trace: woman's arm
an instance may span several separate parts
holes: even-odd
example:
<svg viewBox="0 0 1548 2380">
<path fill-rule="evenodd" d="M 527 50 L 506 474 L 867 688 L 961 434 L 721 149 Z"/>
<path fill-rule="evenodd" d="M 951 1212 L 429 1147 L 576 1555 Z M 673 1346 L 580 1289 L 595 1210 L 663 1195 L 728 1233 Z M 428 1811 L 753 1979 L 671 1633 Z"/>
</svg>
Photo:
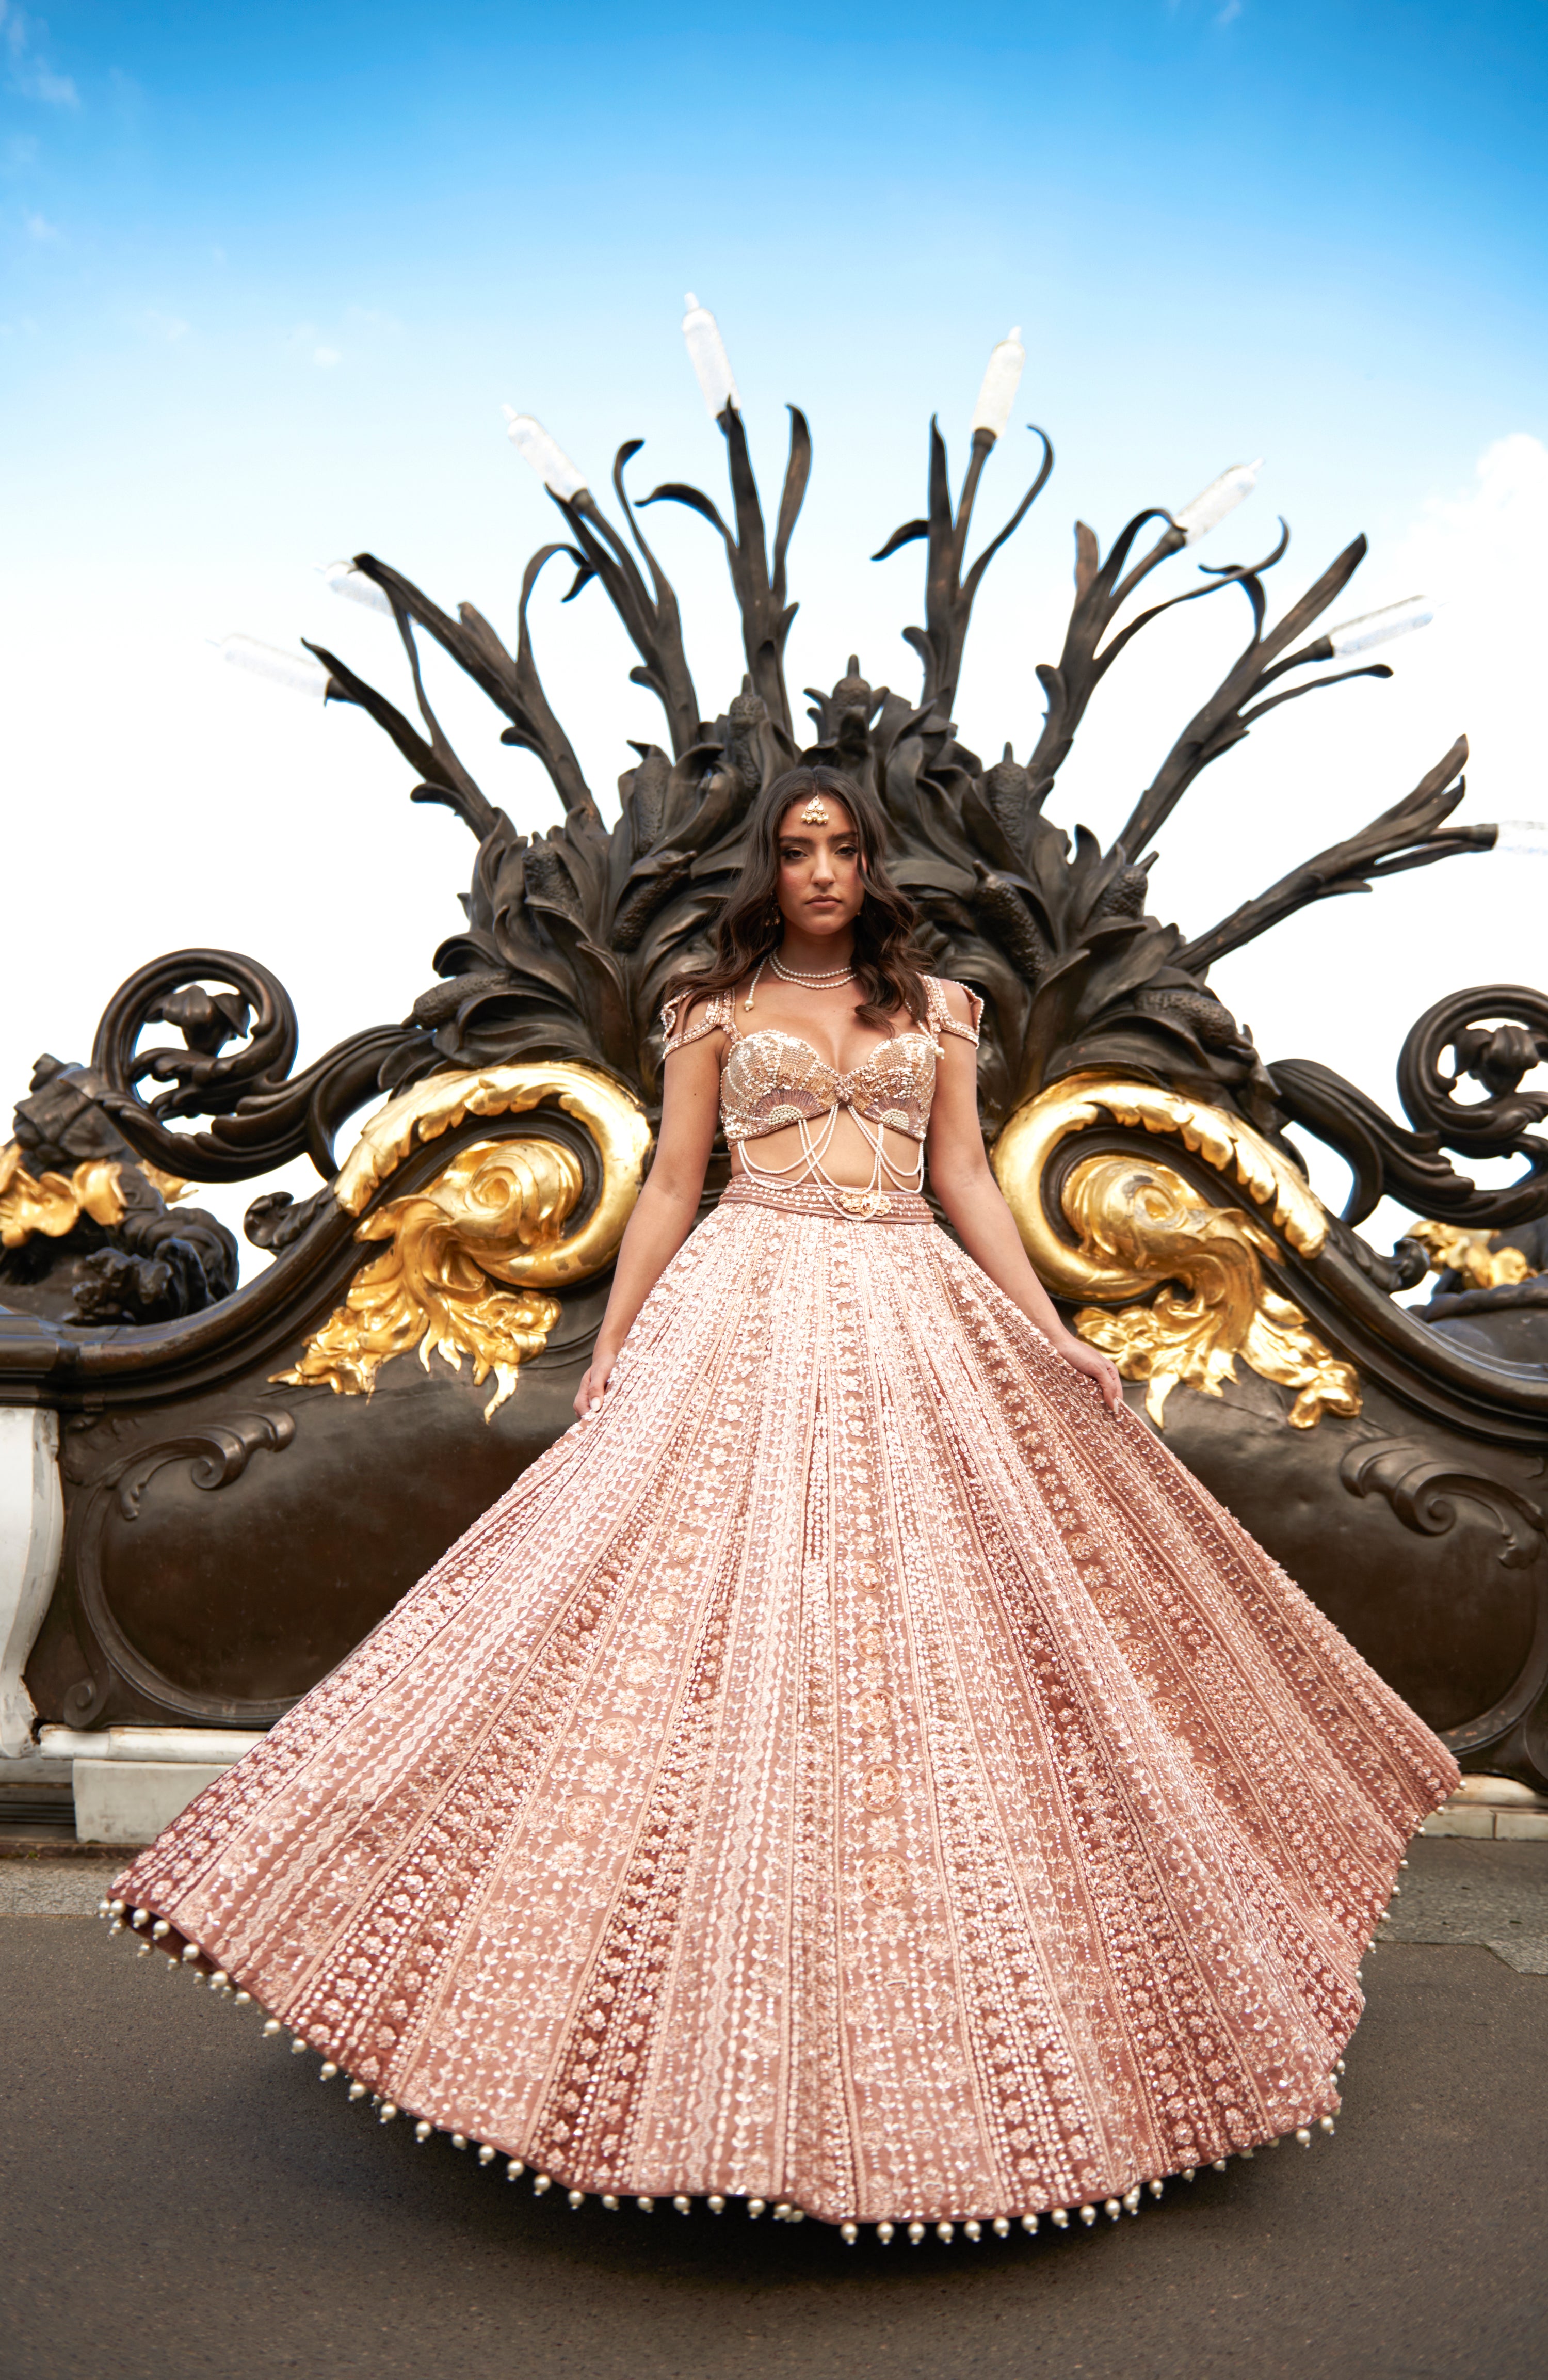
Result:
<svg viewBox="0 0 1548 2380">
<path fill-rule="evenodd" d="M 987 1164 L 978 1113 L 975 1054 L 973 1045 L 955 1035 L 944 1035 L 928 1137 L 929 1178 L 939 1202 L 965 1249 L 983 1270 L 1049 1340 L 1056 1352 L 1077 1371 L 1094 1379 L 1109 1409 L 1117 1406 L 1121 1393 L 1119 1371 L 1108 1357 L 1068 1330 L 1029 1262 L 1013 1218 Z M 953 1017 L 970 1022 L 967 1000 L 960 987 L 948 984 L 944 991 Z"/>
<path fill-rule="evenodd" d="M 687 1236 L 696 1214 L 718 1121 L 720 1035 L 711 1033 L 669 1054 L 664 1068 L 662 1115 L 654 1160 L 623 1235 L 615 1267 L 613 1282 L 589 1367 L 575 1395 L 574 1409 L 583 1421 L 599 1410 L 621 1346 L 651 1290 Z"/>
</svg>

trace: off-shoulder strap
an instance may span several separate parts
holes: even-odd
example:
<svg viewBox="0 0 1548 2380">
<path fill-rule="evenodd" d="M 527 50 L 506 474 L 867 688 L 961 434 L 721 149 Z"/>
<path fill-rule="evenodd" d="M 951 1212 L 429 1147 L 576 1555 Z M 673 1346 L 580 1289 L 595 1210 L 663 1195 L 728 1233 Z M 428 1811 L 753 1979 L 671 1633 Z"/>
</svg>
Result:
<svg viewBox="0 0 1548 2380">
<path fill-rule="evenodd" d="M 984 1000 L 969 987 L 961 984 L 955 987 L 963 992 L 970 1007 L 970 1022 L 962 1023 L 952 1016 L 947 1002 L 943 980 L 928 975 L 925 979 L 928 994 L 930 1027 L 933 1033 L 947 1032 L 967 1040 L 975 1047 L 979 1044 Z"/>
<path fill-rule="evenodd" d="M 690 987 L 667 1002 L 660 1013 L 664 1045 L 664 1056 L 715 1031 L 726 1029 L 730 1022 L 730 996 L 723 991 L 711 994 L 698 1021 L 679 1029 L 679 1018 L 691 1011 L 694 1003 L 701 995 Z"/>
</svg>

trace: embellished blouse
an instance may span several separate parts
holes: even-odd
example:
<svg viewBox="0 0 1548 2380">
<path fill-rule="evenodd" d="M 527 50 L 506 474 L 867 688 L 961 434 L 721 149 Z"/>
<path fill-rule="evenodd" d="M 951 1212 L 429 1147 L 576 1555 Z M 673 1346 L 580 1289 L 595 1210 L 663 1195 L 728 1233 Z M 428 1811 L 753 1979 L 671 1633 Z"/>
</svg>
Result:
<svg viewBox="0 0 1548 2380">
<path fill-rule="evenodd" d="M 977 1046 L 983 1002 L 964 986 L 972 1020 L 961 1024 L 949 1014 L 941 979 L 925 976 L 926 1020 L 880 1044 L 853 1070 L 841 1073 L 827 1062 L 804 1039 L 781 1028 L 761 1027 L 745 1034 L 736 1026 L 733 994 L 729 990 L 710 996 L 699 1019 L 685 1026 L 679 1022 L 697 996 L 690 988 L 662 1010 L 665 1055 L 715 1031 L 722 1034 L 720 1111 L 725 1140 L 733 1147 L 846 1109 L 864 1124 L 892 1129 L 922 1144 L 929 1123 L 941 1034 L 951 1034 Z"/>
</svg>

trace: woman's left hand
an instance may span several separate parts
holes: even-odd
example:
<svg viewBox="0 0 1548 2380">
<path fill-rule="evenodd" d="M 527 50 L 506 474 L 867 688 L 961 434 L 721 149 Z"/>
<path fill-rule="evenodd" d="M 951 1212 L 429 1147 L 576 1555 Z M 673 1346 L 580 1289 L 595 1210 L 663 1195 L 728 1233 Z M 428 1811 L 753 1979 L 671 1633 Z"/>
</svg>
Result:
<svg viewBox="0 0 1548 2380">
<path fill-rule="evenodd" d="M 1109 1356 L 1079 1339 L 1071 1336 L 1058 1345 L 1056 1350 L 1072 1369 L 1094 1380 L 1108 1410 L 1116 1410 L 1121 1399 L 1121 1380 L 1118 1368 Z"/>
</svg>

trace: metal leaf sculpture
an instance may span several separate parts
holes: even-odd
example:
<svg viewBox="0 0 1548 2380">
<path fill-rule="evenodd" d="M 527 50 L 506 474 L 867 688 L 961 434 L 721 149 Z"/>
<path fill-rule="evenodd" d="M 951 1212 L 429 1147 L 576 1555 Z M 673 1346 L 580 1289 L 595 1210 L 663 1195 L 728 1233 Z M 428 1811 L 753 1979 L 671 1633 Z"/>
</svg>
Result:
<svg viewBox="0 0 1548 2380">
<path fill-rule="evenodd" d="M 550 490 L 568 533 L 532 556 L 522 583 L 514 654 L 471 604 L 451 616 L 396 569 L 364 552 L 352 567 L 381 591 L 403 640 L 417 722 L 330 650 L 308 647 L 328 674 L 327 697 L 365 710 L 415 771 L 411 798 L 449 806 L 479 839 L 464 925 L 435 954 L 436 979 L 401 1025 L 370 1027 L 291 1080 L 295 1019 L 269 971 L 230 953 L 183 953 L 132 979 L 111 1006 L 94 1060 L 105 1109 L 143 1156 L 198 1179 L 257 1173 L 305 1149 L 329 1175 L 336 1130 L 353 1108 L 439 1070 L 544 1058 L 600 1065 L 658 1111 L 660 1072 L 655 1024 L 662 981 L 696 953 L 740 863 L 742 821 L 758 788 L 800 754 L 785 682 L 789 552 L 811 472 L 806 418 L 792 407 L 790 449 L 771 551 L 742 415 L 733 400 L 717 417 L 730 463 L 731 517 L 697 487 L 668 481 L 635 505 L 624 480 L 640 442 L 621 446 L 611 473 L 622 528 L 584 485 Z M 1483 1149 L 1443 1085 L 1415 1095 L 1446 1111 L 1408 1135 L 1329 1070 L 1293 1061 L 1271 1070 L 1206 980 L 1210 965 L 1315 901 L 1366 889 L 1380 877 L 1493 845 L 1494 828 L 1446 824 L 1465 791 L 1461 738 L 1410 795 L 1192 940 L 1146 908 L 1153 845 L 1191 784 L 1276 708 L 1355 675 L 1389 676 L 1383 663 L 1332 669 L 1336 640 L 1315 626 L 1364 558 L 1357 537 L 1272 625 L 1264 580 L 1288 551 L 1286 526 L 1262 561 L 1204 568 L 1203 580 L 1133 610 L 1133 598 L 1197 531 L 1159 506 L 1136 513 L 1104 555 L 1090 527 L 1075 525 L 1075 595 L 1058 661 L 1038 666 L 1046 715 L 1029 757 L 986 763 L 959 741 L 951 716 L 972 613 L 988 566 L 1047 485 L 1055 457 L 1045 432 L 1035 477 L 997 535 L 968 563 L 974 506 L 997 434 L 976 426 L 964 482 L 953 501 L 945 439 L 930 425 L 927 514 L 895 531 L 875 559 L 925 542 L 925 625 L 903 631 L 924 667 L 916 699 L 868 683 L 854 658 L 828 693 L 810 688 L 816 757 L 872 784 L 890 819 L 894 871 L 922 911 L 922 940 L 939 968 L 978 986 L 987 1004 L 979 1082 L 986 1135 L 1060 1076 L 1099 1066 L 1183 1087 L 1223 1104 L 1270 1135 L 1297 1120 L 1331 1139 L 1357 1169 L 1351 1215 L 1394 1186 L 1459 1220 L 1487 1220 L 1506 1193 L 1479 1192 L 1439 1154 L 1451 1124 Z M 1045 815 L 1053 783 L 1107 674 L 1144 630 L 1168 611 L 1236 589 L 1247 600 L 1251 633 L 1214 692 L 1185 726 L 1110 846 L 1079 826 L 1071 836 Z M 666 742 L 636 744 L 608 827 L 538 677 L 527 614 L 538 577 L 557 557 L 575 565 L 566 601 L 599 586 L 640 657 L 630 675 L 660 701 Z M 690 509 L 723 540 L 747 666 L 740 690 L 712 721 L 700 717 L 675 591 L 639 528 L 637 510 L 665 502 Z M 502 741 L 535 755 L 560 797 L 563 820 L 545 834 L 520 834 L 452 747 L 428 699 L 417 640 L 436 642 L 503 716 Z M 187 1048 L 135 1054 L 141 1024 L 180 1018 L 179 990 L 197 979 L 231 987 L 184 1022 Z M 1530 1169 L 1511 1214 L 1540 1197 L 1537 1150 L 1526 1148 Z M 202 1113 L 212 1129 L 189 1137 L 163 1120 Z M 257 1020 L 243 1048 L 223 1053 L 248 1012 Z M 148 1076 L 169 1086 L 147 1105 L 138 1087 Z M 1429 1082 L 1438 1052 L 1409 1066 Z"/>
</svg>

